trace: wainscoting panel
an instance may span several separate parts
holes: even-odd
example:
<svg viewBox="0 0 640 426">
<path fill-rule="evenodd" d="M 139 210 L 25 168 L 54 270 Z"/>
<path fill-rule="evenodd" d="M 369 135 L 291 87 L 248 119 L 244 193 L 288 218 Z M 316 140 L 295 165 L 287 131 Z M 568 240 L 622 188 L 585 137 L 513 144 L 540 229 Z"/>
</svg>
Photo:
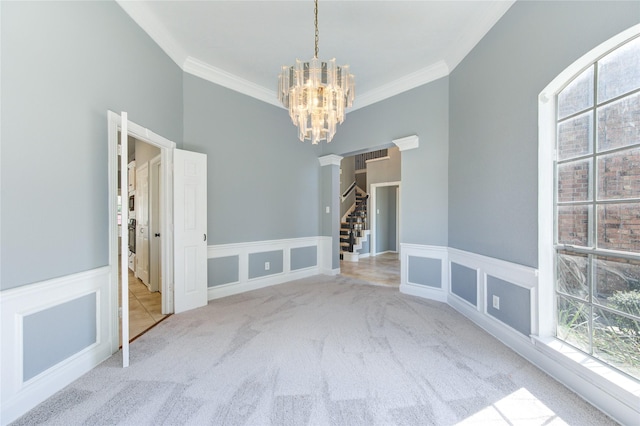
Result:
<svg viewBox="0 0 640 426">
<path fill-rule="evenodd" d="M 324 273 L 332 274 L 331 265 L 331 255 L 327 256 L 327 245 L 331 249 L 331 237 L 307 237 L 306 238 L 288 239 L 208 246 L 209 270 L 209 276 L 214 278 L 209 280 L 208 296 L 209 300 L 240 293 Z M 220 282 L 225 280 L 229 281 L 234 277 L 236 281 L 226 282 Z M 225 269 L 222 271 L 216 270 L 217 266 Z M 234 265 L 238 269 L 234 271 L 230 270 Z M 268 262 L 269 270 L 264 266 Z"/>
<path fill-rule="evenodd" d="M 475 307 L 478 307 L 478 297 L 479 287 L 478 270 L 461 265 L 454 262 L 450 262 L 451 289 L 451 293 L 463 299 Z"/>
<path fill-rule="evenodd" d="M 111 355 L 110 304 L 110 267 L 103 267 L 92 270 L 0 292 L 1 329 L 3 338 L 1 350 L 1 409 L 0 416 L 3 425 L 11 422 L 106 359 Z"/>
<path fill-rule="evenodd" d="M 232 256 L 228 256 L 213 258 L 208 258 L 208 287 L 212 287 L 220 285 L 236 283 L 239 282 L 239 255 L 234 255 Z"/>
<path fill-rule="evenodd" d="M 307 247 L 300 247 L 291 249 L 291 270 L 305 269 L 306 268 L 313 267 L 318 265 L 318 246 L 309 246 Z"/>
<path fill-rule="evenodd" d="M 531 308 L 534 303 L 531 299 L 531 290 L 525 287 L 519 286 L 488 274 L 486 282 L 486 300 L 487 314 L 497 319 L 518 331 L 527 337 L 531 335 Z"/>
<path fill-rule="evenodd" d="M 446 303 L 449 286 L 449 270 L 447 260 L 448 256 L 446 247 L 418 245 L 414 244 L 401 244 L 401 278 L 400 291 L 403 293 L 439 301 Z"/>
<path fill-rule="evenodd" d="M 454 276 L 460 277 L 460 267 L 471 269 L 477 272 L 477 303 L 474 308 L 488 319 L 498 321 L 512 330 L 524 334 L 527 338 L 532 334 L 537 334 L 537 296 L 538 274 L 536 269 L 456 249 L 448 248 L 449 262 L 452 270 L 458 270 Z M 455 307 L 461 307 L 463 301 L 465 311 L 470 308 L 468 298 L 458 292 L 451 291 L 448 303 Z M 494 308 L 494 296 L 498 297 L 498 308 Z M 452 288 L 457 288 L 458 283 Z"/>
</svg>

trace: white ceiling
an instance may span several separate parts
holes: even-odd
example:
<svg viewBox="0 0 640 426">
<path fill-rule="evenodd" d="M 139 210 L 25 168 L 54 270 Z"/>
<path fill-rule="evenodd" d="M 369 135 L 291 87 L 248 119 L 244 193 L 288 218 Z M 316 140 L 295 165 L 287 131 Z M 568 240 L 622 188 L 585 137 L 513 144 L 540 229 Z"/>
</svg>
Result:
<svg viewBox="0 0 640 426">
<path fill-rule="evenodd" d="M 449 74 L 516 0 L 428 1 L 350 1 L 320 0 L 318 8 L 319 36 L 319 59 L 336 58 L 338 65 L 350 65 L 356 81 L 356 99 L 353 109 L 365 106 Z M 296 59 L 310 60 L 314 52 L 314 5 L 312 0 L 268 1 L 134 1 L 118 0 L 119 4 L 160 46 L 184 71 L 276 105 L 277 77 L 282 65 L 292 65 Z"/>
</svg>

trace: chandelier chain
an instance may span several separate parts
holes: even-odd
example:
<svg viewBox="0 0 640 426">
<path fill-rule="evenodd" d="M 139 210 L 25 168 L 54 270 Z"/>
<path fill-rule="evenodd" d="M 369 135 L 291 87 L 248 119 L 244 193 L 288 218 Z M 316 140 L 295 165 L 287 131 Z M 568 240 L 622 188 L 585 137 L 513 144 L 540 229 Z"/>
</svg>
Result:
<svg viewBox="0 0 640 426">
<path fill-rule="evenodd" d="M 319 40 L 318 19 L 318 0 L 315 0 L 315 4 L 314 13 L 315 17 L 314 21 L 315 29 L 315 56 L 313 57 L 317 58 L 318 56 L 319 50 L 318 46 Z"/>
<path fill-rule="evenodd" d="M 315 47 L 314 56 L 310 61 L 303 61 L 297 60 L 293 66 L 283 66 L 279 75 L 278 98 L 284 107 L 288 109 L 291 120 L 298 128 L 298 137 L 300 141 L 311 140 L 314 145 L 323 140 L 330 142 L 336 133 L 336 126 L 344 121 L 345 115 L 345 110 L 353 105 L 354 95 L 354 77 L 349 71 L 349 65 L 337 66 L 335 58 L 327 61 L 321 61 L 318 57 L 319 51 L 318 0 L 314 0 Z"/>
</svg>

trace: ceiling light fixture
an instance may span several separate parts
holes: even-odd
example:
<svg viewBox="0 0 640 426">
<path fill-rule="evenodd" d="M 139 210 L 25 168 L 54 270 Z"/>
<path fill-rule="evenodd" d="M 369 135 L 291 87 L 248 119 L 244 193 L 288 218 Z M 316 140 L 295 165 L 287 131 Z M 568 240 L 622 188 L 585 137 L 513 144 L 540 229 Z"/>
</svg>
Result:
<svg viewBox="0 0 640 426">
<path fill-rule="evenodd" d="M 323 62 L 318 59 L 318 42 L 319 38 L 318 23 L 318 0 L 315 0 L 314 16 L 315 14 L 315 53 L 313 59 L 307 63 L 297 60 L 294 66 L 283 66 L 279 78 L 278 98 L 287 109 L 293 122 L 298 128 L 298 136 L 301 141 L 310 140 L 315 144 L 322 140 L 331 141 L 335 134 L 337 125 L 344 121 L 345 109 L 352 106 L 354 98 L 354 77 L 349 71 L 349 66 L 337 66 L 334 58 L 327 62 Z"/>
</svg>

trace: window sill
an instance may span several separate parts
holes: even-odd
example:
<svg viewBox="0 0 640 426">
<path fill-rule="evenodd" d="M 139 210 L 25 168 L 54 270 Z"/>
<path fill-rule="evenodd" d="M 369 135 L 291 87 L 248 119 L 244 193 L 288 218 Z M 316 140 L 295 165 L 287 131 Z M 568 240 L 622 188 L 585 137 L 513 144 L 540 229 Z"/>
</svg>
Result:
<svg viewBox="0 0 640 426">
<path fill-rule="evenodd" d="M 625 404 L 634 410 L 638 411 L 640 406 L 640 381 L 634 379 L 579 351 L 568 344 L 553 337 L 542 337 L 532 336 L 533 344 L 543 353 L 555 361 L 561 366 L 574 373 L 584 380 Z"/>
</svg>

